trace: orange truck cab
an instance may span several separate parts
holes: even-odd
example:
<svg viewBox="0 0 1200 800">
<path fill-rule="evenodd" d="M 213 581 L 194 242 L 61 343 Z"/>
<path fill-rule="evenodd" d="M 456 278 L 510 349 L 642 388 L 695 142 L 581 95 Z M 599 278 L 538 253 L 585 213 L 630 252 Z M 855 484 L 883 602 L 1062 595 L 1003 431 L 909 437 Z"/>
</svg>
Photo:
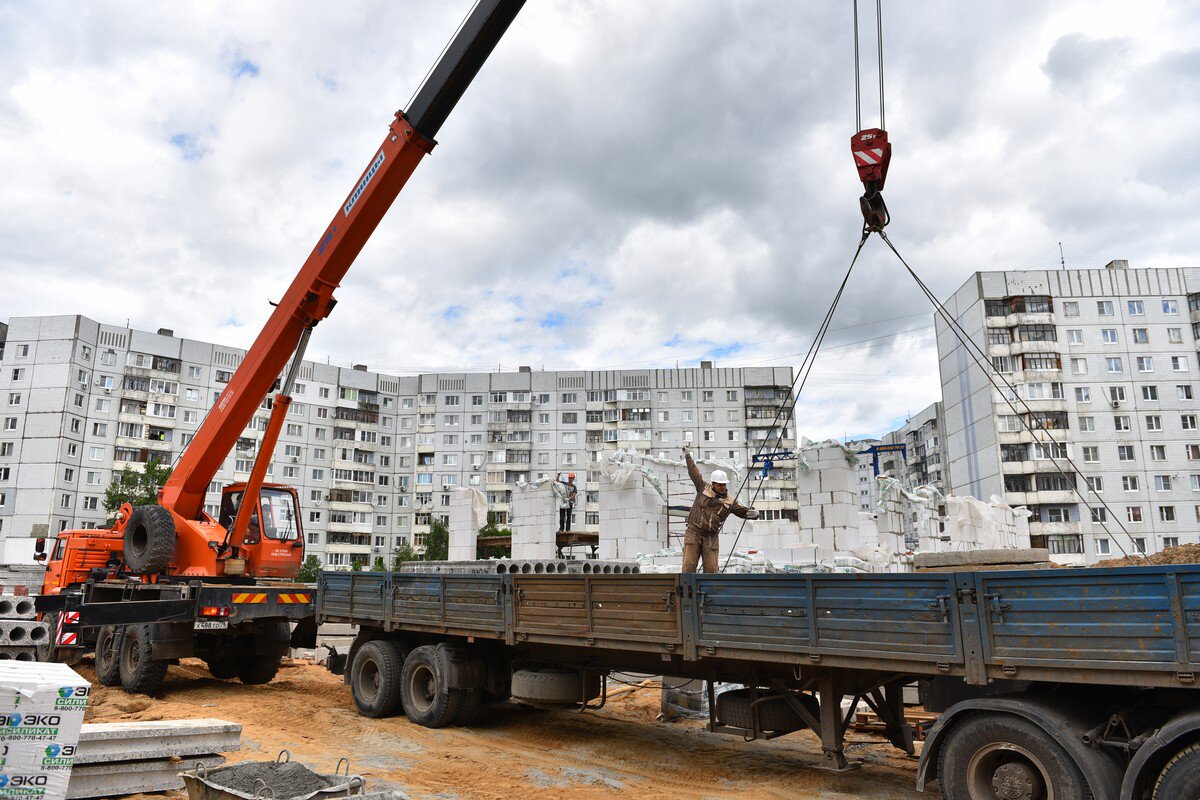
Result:
<svg viewBox="0 0 1200 800">
<path fill-rule="evenodd" d="M 72 586 L 80 586 L 92 576 L 92 571 L 98 569 L 115 569 L 122 560 L 123 537 L 110 529 L 85 529 L 61 532 L 53 542 L 53 550 L 48 555 L 45 550 L 46 539 L 37 540 L 35 559 L 46 562 L 46 572 L 43 579 L 42 594 L 55 595 Z"/>
</svg>

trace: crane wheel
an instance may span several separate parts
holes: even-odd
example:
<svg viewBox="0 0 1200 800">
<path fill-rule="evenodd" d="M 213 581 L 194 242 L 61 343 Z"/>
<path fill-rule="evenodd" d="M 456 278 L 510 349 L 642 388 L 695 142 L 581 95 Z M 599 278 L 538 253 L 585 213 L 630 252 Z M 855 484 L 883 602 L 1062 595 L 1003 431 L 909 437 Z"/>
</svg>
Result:
<svg viewBox="0 0 1200 800">
<path fill-rule="evenodd" d="M 166 661 L 153 659 L 152 654 L 151 624 L 125 626 L 119 640 L 119 674 L 121 685 L 127 692 L 136 693 L 151 694 L 161 688 L 166 676 L 168 665 Z"/>
<path fill-rule="evenodd" d="M 139 574 L 153 574 L 165 571 L 174 556 L 177 537 L 174 521 L 170 511 L 159 506 L 137 506 L 133 511 L 127 523 L 124 535 L 124 559 L 132 572 Z"/>
<path fill-rule="evenodd" d="M 116 686 L 122 684 L 119 672 L 119 659 L 122 628 L 118 626 L 104 626 L 99 632 L 95 646 L 95 668 L 98 682 L 105 686 Z"/>
</svg>

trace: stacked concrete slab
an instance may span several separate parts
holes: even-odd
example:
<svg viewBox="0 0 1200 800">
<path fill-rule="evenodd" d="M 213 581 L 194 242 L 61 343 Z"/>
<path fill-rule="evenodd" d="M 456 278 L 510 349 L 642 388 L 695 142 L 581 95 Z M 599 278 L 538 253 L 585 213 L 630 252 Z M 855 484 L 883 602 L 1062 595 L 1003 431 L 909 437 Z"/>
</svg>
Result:
<svg viewBox="0 0 1200 800">
<path fill-rule="evenodd" d="M 638 554 L 653 553 L 667 545 L 667 525 L 666 504 L 644 474 L 634 472 L 623 479 L 601 474 L 599 492 L 599 555 L 600 559 L 633 560 Z M 682 533 L 682 521 L 676 521 L 677 532 Z"/>
<path fill-rule="evenodd" d="M 84 724 L 81 729 L 66 796 L 70 800 L 183 789 L 180 772 L 202 766 L 209 768 L 225 763 L 223 754 L 240 749 L 241 724 L 216 719 L 184 720 Z"/>
<path fill-rule="evenodd" d="M 401 566 L 400 572 L 447 574 L 627 574 L 640 572 L 638 562 L 584 559 L 490 559 L 471 561 L 410 562 Z"/>
<path fill-rule="evenodd" d="M 35 660 L 36 647 L 45 644 L 51 635 L 47 623 L 37 621 L 33 597 L 26 595 L 4 594 L 0 596 L 0 660 L 10 660 L 31 661 Z"/>
<path fill-rule="evenodd" d="M 546 560 L 555 558 L 558 526 L 558 516 L 557 499 L 549 481 L 536 484 L 520 484 L 513 490 L 512 509 L 509 525 L 512 531 L 511 557 L 515 560 Z"/>
</svg>

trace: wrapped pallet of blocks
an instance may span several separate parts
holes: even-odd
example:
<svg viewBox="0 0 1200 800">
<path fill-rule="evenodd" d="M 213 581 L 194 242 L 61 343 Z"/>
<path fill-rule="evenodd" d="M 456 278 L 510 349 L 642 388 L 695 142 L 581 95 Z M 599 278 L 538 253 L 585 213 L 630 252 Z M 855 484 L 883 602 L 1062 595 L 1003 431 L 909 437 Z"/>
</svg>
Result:
<svg viewBox="0 0 1200 800">
<path fill-rule="evenodd" d="M 62 800 L 66 795 L 91 686 L 65 664 L 16 661 L 2 661 L 0 667 L 0 743 L 5 753 L 0 770 L 0 798 L 17 797 L 34 797 L 46 800 Z"/>
</svg>

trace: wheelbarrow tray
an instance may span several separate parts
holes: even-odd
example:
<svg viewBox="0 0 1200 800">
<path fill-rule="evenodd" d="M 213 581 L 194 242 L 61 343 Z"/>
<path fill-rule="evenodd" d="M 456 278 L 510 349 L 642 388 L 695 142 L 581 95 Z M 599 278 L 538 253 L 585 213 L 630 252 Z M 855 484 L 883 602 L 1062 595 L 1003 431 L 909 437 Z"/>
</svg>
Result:
<svg viewBox="0 0 1200 800">
<path fill-rule="evenodd" d="M 331 800 L 362 793 L 365 785 L 362 776 L 337 773 L 318 773 L 297 762 L 243 762 L 214 769 L 197 769 L 181 773 L 190 800 Z M 263 783 L 256 790 L 246 791 L 229 786 L 230 778 L 235 779 L 253 770 Z M 286 781 L 295 782 L 297 778 L 306 778 L 310 783 L 324 781 L 329 785 L 317 788 L 307 787 L 306 791 L 295 792 L 286 790 Z"/>
</svg>

